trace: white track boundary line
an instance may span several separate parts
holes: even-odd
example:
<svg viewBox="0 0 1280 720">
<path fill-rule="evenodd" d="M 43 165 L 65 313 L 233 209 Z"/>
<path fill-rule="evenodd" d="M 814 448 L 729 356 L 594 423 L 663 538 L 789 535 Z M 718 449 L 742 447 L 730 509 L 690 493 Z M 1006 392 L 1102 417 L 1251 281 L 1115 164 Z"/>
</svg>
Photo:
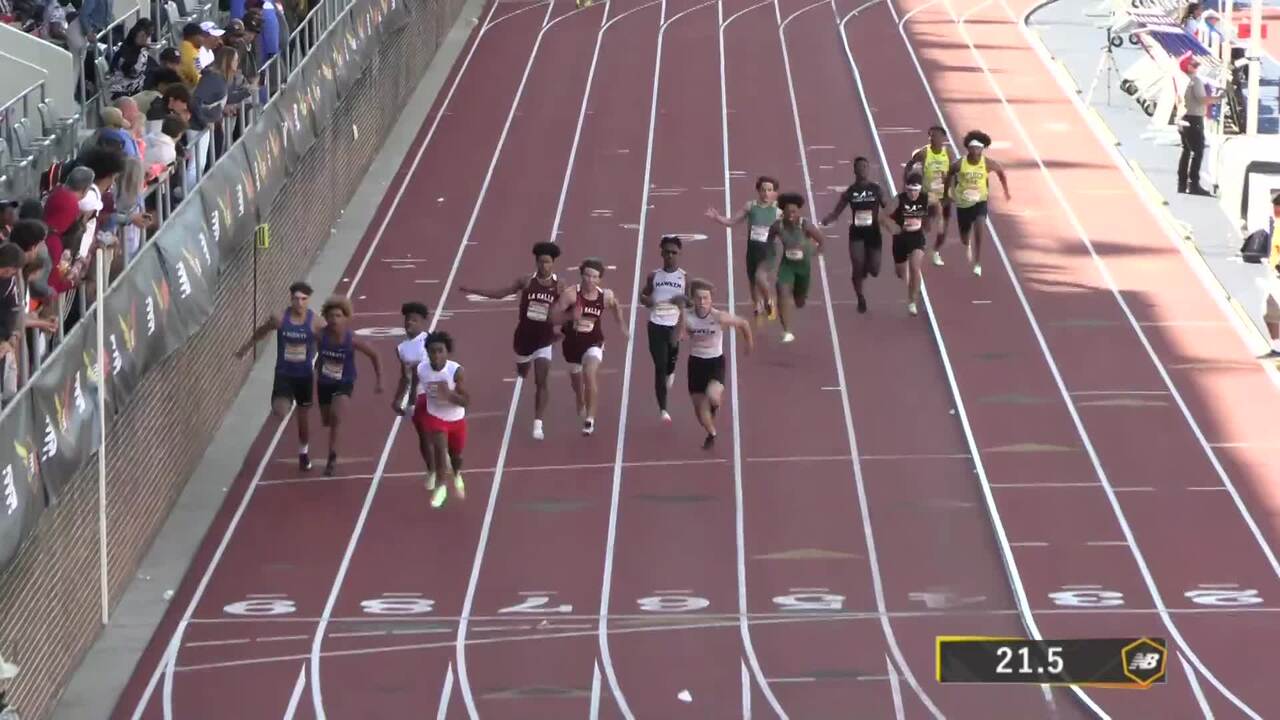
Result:
<svg viewBox="0 0 1280 720">
<path fill-rule="evenodd" d="M 352 532 L 314 636 L 310 656 L 311 696 L 317 720 L 323 720 L 327 717 L 323 704 L 321 676 L 321 649 L 326 629 L 375 498 L 388 460 L 404 416 L 397 414 L 390 430 L 360 512 Z M 479 213 L 480 208 L 497 164 L 531 67 L 537 54 L 538 44 L 536 40 L 527 61 L 524 75 L 512 101 L 511 108 L 496 146 L 487 172 L 479 192 L 472 215 L 460 241 L 458 250 L 441 292 L 441 299 L 426 331 L 434 331 L 446 304 Z M 539 42 L 549 24 L 548 20 L 554 8 L 554 2 L 547 4 L 547 11 L 538 38 Z M 388 222 L 394 211 L 394 206 L 383 219 Z M 406 176 L 406 185 L 402 185 L 403 192 L 410 176 Z"/>
<path fill-rule="evenodd" d="M 1027 149 L 1033 157 L 1052 193 L 1085 247 L 1116 302 L 1124 314 L 1145 351 L 1153 367 L 1160 376 L 1217 475 L 1230 494 L 1245 523 L 1250 530 L 1276 576 L 1280 578 L 1280 562 L 1261 531 L 1190 410 L 1120 290 L 1108 267 L 1098 254 L 1089 235 L 1071 204 L 1067 200 L 1066 195 L 1044 163 L 1039 151 L 1017 114 L 1010 104 L 981 54 L 973 44 L 962 19 L 957 25 L 993 89 Z M 984 6 L 995 1 L 987 0 Z"/>
<path fill-rule="evenodd" d="M 281 420 L 258 466 L 242 499 L 208 565 L 170 641 L 165 657 L 161 658 L 134 710 L 131 720 L 140 720 L 160 679 L 160 674 L 165 673 L 165 699 L 162 704 L 165 720 L 172 719 L 172 675 L 184 630 L 205 591 L 269 463 L 293 413 L 292 407 Z M 472 43 L 426 135 L 423 139 L 398 191 L 348 288 L 348 294 L 353 292 L 380 243 L 390 218 L 398 205 L 455 93 L 484 34 L 482 30 Z M 485 24 L 497 8 L 496 2 L 491 8 Z M 459 254 L 464 246 L 460 245 Z"/>
<path fill-rule="evenodd" d="M 1044 357 L 1075 426 L 1115 515 L 1162 621 L 1175 640 L 1183 646 L 1202 672 L 1226 695 L 1233 698 L 1201 664 L 1187 642 L 1183 639 L 1167 609 L 1121 508 L 1112 486 L 1067 389 L 1063 378 L 1015 271 L 991 219 L 987 218 L 986 223 L 991 240 L 995 246 L 1039 344 Z M 938 0 L 933 0 L 911 11 L 900 20 L 892 2 L 888 6 L 898 23 L 898 29 L 933 106 L 938 119 L 950 138 L 954 138 L 916 54 L 905 31 L 905 23 L 916 13 L 934 4 Z M 958 29 L 961 25 L 944 1 L 944 4 Z M 954 139 L 948 141 L 958 154 Z M 981 66 L 987 70 L 984 61 Z"/>
<path fill-rule="evenodd" d="M 1198 703 L 1206 720 L 1213 720 L 1213 714 L 1208 704 L 1193 667 L 1188 662 L 1185 657 L 1181 652 L 1177 652 L 1178 658 L 1183 669 L 1186 674 L 1194 696 Z"/>
<path fill-rule="evenodd" d="M 1085 105 L 1073 81 L 1053 58 L 1036 31 L 1031 30 L 1030 16 L 1057 0 L 1043 0 L 1029 7 L 1020 17 L 1002 0 L 1007 13 L 1018 20 L 1019 29 L 1085 121 L 1086 125 L 1105 149 L 1142 202 L 1158 221 L 1170 242 L 1185 258 L 1192 272 L 1202 284 L 1231 326 L 1235 329 L 1247 352 L 1257 353 L 1255 346 L 1261 342 L 1264 353 L 1269 341 L 1256 326 L 1245 322 L 1231 307 L 1228 300 L 1230 296 L 1225 287 L 1212 273 L 1202 255 L 1187 246 L 1171 223 L 1179 222 L 1171 212 L 1158 206 L 1148 193 L 1143 191 L 1133 168 L 1121 152 L 1117 143 L 1107 139 L 1095 122 L 1090 121 L 1091 109 Z M 1280 389 L 1280 370 L 1270 363 L 1263 363 L 1262 369 L 1276 386 Z M 1094 114 L 1100 121 L 1102 116 Z"/>
<path fill-rule="evenodd" d="M 677 20 L 694 11 L 714 4 L 717 0 L 708 0 L 667 18 L 666 0 L 662 0 L 655 58 L 650 110 L 640 217 L 637 228 L 636 252 L 629 329 L 631 340 L 627 343 L 615 460 L 612 482 L 608 535 L 603 571 L 597 635 L 600 653 L 607 679 L 624 718 L 634 720 L 634 716 L 625 698 L 612 664 L 608 635 L 609 610 L 612 587 L 613 565 L 621 491 L 629 399 L 635 344 L 635 329 L 638 310 L 638 295 L 640 287 L 642 254 L 647 227 L 655 132 L 665 34 L 668 27 Z"/>
<path fill-rule="evenodd" d="M 1090 122 L 1083 102 L 1078 95 L 1070 90 L 1047 57 L 1047 50 L 1027 25 L 1030 14 L 1049 2 L 1044 2 L 1029 9 L 1016 21 L 1019 29 L 1073 104 L 1081 114 L 1084 123 L 1107 151 L 1135 192 L 1164 229 L 1169 240 L 1183 255 L 1189 266 L 1239 335 L 1246 349 L 1252 351 L 1243 321 L 1229 307 L 1222 291 L 1214 292 L 1202 258 L 1197 262 L 1185 244 L 1175 237 L 1166 223 L 1160 222 L 1162 214 L 1148 195 L 1139 189 L 1132 168 L 1124 161 L 1116 145 L 1103 140 L 1094 124 Z M 1133 325 L 1143 345 L 1173 398 L 1190 424 L 1195 435 L 1259 544 L 1276 574 L 1280 576 L 1280 563 L 1261 532 L 1208 442 L 1140 327 L 1117 289 L 1116 285 L 1081 227 L 1079 235 L 1102 272 L 1118 302 Z M 1280 388 L 1280 373 L 1272 363 L 1263 363 L 1259 367 Z M 1002 4 L 1009 15 L 1015 17 L 1008 5 L 1002 0 Z M 1073 211 L 1067 210 L 1074 223 L 1078 222 Z M 1067 208 L 1064 198 L 1058 193 L 1059 201 Z"/>
<path fill-rule="evenodd" d="M 852 418 L 852 411 L 847 390 L 841 390 L 840 395 L 845 424 L 845 433 L 852 457 L 851 462 L 871 573 L 871 578 L 878 611 L 885 614 L 887 609 L 874 534 Z M 811 221 L 818 224 L 818 217 L 813 199 L 814 190 L 807 158 L 807 153 L 785 35 L 786 25 L 802 13 L 825 4 L 830 0 L 819 0 L 793 13 L 783 20 L 777 0 L 775 0 L 775 14 L 778 20 L 778 39 L 785 70 L 791 108 L 806 192 L 809 197 L 809 213 Z M 841 388 L 849 388 L 843 365 L 843 355 L 831 297 L 830 285 L 824 254 L 819 254 L 818 261 L 838 383 Z M 882 616 L 881 627 L 891 654 L 901 668 L 902 674 L 932 716 L 941 720 L 943 715 L 916 679 L 901 650 L 891 623 Z"/>
<path fill-rule="evenodd" d="M 300 670 L 288 704 L 282 720 L 293 720 L 300 702 L 306 682 L 307 677 L 306 670 L 305 660 Z"/>
<path fill-rule="evenodd" d="M 513 390 L 485 513 L 461 611 L 455 643 L 455 658 L 458 668 L 457 678 L 460 692 L 469 716 L 473 720 L 479 717 L 470 682 L 467 663 L 467 634 L 470 624 L 470 613 L 473 606 L 502 483 L 506 459 L 523 384 L 523 378 L 517 377 L 513 386 Z M 613 3 L 606 2 L 580 106 L 580 110 L 558 206 L 549 235 L 549 241 L 555 242 L 565 200 L 571 180 L 573 167 L 594 79 L 595 70 L 604 32 L 613 23 L 607 18 Z M 509 115 L 498 148 L 500 152 L 517 109 L 527 80 L 545 33 L 563 19 L 587 10 L 590 6 L 575 9 L 545 24 L 537 39 Z M 472 224 L 476 221 L 485 194 L 483 188 L 472 218 Z M 495 154 L 490 172 L 495 168 L 499 154 Z M 488 187 L 489 178 L 485 179 L 484 190 Z"/>
<path fill-rule="evenodd" d="M 448 663 L 439 701 L 437 711 L 437 720 L 447 720 L 448 710 L 454 683 L 453 663 Z"/>
<path fill-rule="evenodd" d="M 946 342 L 931 303 L 926 282 L 922 277 L 921 292 L 927 316 L 938 347 L 939 354 L 962 428 L 977 474 L 986 506 L 1020 618 L 1030 636 L 1036 639 L 1044 638 L 1032 613 L 1024 585 L 985 467 L 949 355 Z M 839 19 L 839 30 L 870 133 L 879 155 L 886 182 L 891 192 L 897 192 L 895 169 L 887 157 L 878 126 L 869 104 L 859 68 L 853 56 L 845 29 L 848 22 L 858 11 L 856 10 Z M 1083 703 L 1101 717 L 1109 717 L 1079 687 L 1070 688 Z M 833 13 L 837 13 L 835 0 L 831 0 Z M 1043 686 L 1047 693 L 1049 686 Z"/>
<path fill-rule="evenodd" d="M 783 720 L 787 719 L 788 715 L 774 694 L 764 673 L 754 647 L 746 614 L 748 610 L 744 498 L 738 377 L 737 332 L 731 332 L 729 337 L 731 413 L 733 430 L 735 531 L 740 635 L 750 670 L 772 710 Z M 732 22 L 745 13 L 772 4 L 773 0 L 763 0 L 723 19 L 723 1 L 717 3 L 718 29 L 718 45 L 725 211 L 732 215 L 730 156 L 725 48 L 725 31 Z M 734 273 L 734 227 L 724 227 L 726 254 L 728 302 L 731 310 L 736 308 Z M 746 675 L 747 667 L 744 663 L 743 670 L 744 717 L 750 717 L 750 678 Z"/>
</svg>

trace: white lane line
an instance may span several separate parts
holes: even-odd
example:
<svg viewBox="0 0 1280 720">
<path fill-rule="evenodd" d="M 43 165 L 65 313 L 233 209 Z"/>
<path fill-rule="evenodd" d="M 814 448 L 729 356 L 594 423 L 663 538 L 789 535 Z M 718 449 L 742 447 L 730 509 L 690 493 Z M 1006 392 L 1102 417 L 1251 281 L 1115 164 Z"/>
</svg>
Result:
<svg viewBox="0 0 1280 720">
<path fill-rule="evenodd" d="M 454 682 L 453 665 L 451 661 L 447 666 L 445 677 L 442 686 L 437 713 L 437 720 L 446 720 Z"/>
<path fill-rule="evenodd" d="M 305 661 L 301 667 L 287 707 L 283 716 L 283 720 L 292 720 L 294 717 L 301 699 L 307 678 L 306 667 Z"/>
<path fill-rule="evenodd" d="M 1182 645 L 1192 662 L 1220 692 L 1251 717 L 1261 720 L 1252 710 L 1226 688 L 1203 664 L 1182 636 L 1175 622 L 1168 612 L 1159 589 L 1117 498 L 1104 468 L 1076 407 L 1067 390 L 1065 381 L 1026 298 L 1019 280 L 991 221 L 988 217 L 987 226 L 1029 320 L 1068 411 L 1112 506 L 1114 514 L 1126 538 L 1144 581 L 1166 627 L 1175 641 Z M 1067 215 L 1113 292 L 1113 296 L 1131 322 L 1157 370 L 1180 405 L 1193 430 L 1203 444 L 1204 438 L 1187 411 L 1171 381 L 1119 292 L 1106 267 L 1102 264 L 1078 219 L 1063 197 L 1052 175 L 1044 165 L 1041 157 L 1016 114 L 1009 105 L 984 58 L 974 45 L 964 24 L 965 18 L 957 20 L 953 16 L 953 23 L 976 60 L 1026 148 L 1030 152 Z M 1268 546 L 1262 541 L 1262 548 L 1278 574 L 1280 569 Z M 926 86 L 941 122 L 945 126 L 946 122 L 926 81 Z M 1261 538 L 1242 504 L 1240 509 L 1261 543 Z M 1231 484 L 1224 472 L 1220 474 L 1224 484 Z M 1216 458 L 1206 447 L 1211 459 L 1217 467 Z M 969 11 L 974 12 L 992 0 Z M 914 59 L 916 51 L 908 45 Z M 905 31 L 899 27 L 905 40 Z"/>
<path fill-rule="evenodd" d="M 785 720 L 788 716 L 772 691 L 755 650 L 746 616 L 748 608 L 746 557 L 742 438 L 741 434 L 737 342 L 737 331 L 729 335 L 731 413 L 734 461 L 733 466 L 734 480 L 735 538 L 738 604 L 740 616 L 739 631 L 746 658 L 743 668 L 744 717 L 749 717 L 751 688 L 748 665 L 767 702 L 776 715 Z M 723 2 L 717 2 L 718 38 L 718 70 L 720 98 L 723 172 L 724 176 L 723 201 L 727 212 L 732 214 L 731 180 L 725 45 L 725 33 L 730 24 L 746 13 L 770 4 L 772 0 L 766 0 L 752 5 L 724 19 Z M 734 227 L 724 227 L 726 258 L 727 297 L 730 309 L 736 307 L 734 275 Z"/>
<path fill-rule="evenodd" d="M 751 720 L 752 716 L 752 698 L 751 675 L 746 665 L 745 661 L 740 660 L 740 676 L 742 692 L 742 697 L 741 701 L 743 710 L 743 716 L 744 720 Z"/>
<path fill-rule="evenodd" d="M 1035 619 L 1016 558 L 1007 534 L 972 426 L 970 422 L 943 334 L 932 305 L 926 281 L 921 283 L 921 292 L 927 317 L 937 343 L 939 353 L 980 485 L 1009 583 L 1013 593 L 1018 615 L 1031 638 L 1044 639 Z M 896 192 L 895 174 L 886 170 L 894 166 L 888 160 L 875 117 L 869 104 L 859 68 L 851 50 L 846 25 L 855 13 L 840 17 L 834 0 L 831 0 L 832 11 L 838 17 L 841 38 L 849 65 L 882 167 L 886 168 L 885 179 L 891 192 Z M 924 73 L 905 33 L 904 24 L 914 13 L 932 4 L 923 5 L 900 19 L 891 1 L 887 6 L 896 22 L 902 42 L 910 54 L 923 88 L 928 94 L 938 120 L 945 126 L 945 121 Z M 1073 687 L 1072 692 L 1102 719 L 1109 720 L 1109 716 L 1080 688 Z"/>
<path fill-rule="evenodd" d="M 329 621 L 381 482 L 384 471 L 404 416 L 397 414 L 390 430 L 373 477 L 365 496 L 361 510 L 353 529 L 313 639 L 310 659 L 311 695 L 317 720 L 324 720 L 327 716 L 324 709 L 321 684 L 321 647 Z M 494 151 L 470 218 L 441 292 L 441 298 L 426 331 L 433 331 L 440 319 L 470 240 L 480 209 L 498 162 L 526 81 L 537 54 L 538 45 L 536 41 L 530 52 L 523 77 L 512 100 L 510 110 Z M 546 29 L 554 3 L 548 3 L 539 40 Z M 384 217 L 383 227 L 390 221 L 395 209 L 395 203 Z M 412 168 L 397 196 L 398 200 L 412 174 Z M 425 147 L 425 141 L 415 162 L 415 166 Z M 450 94 L 457 85 L 456 80 Z M 431 131 L 437 126 L 433 123 Z M 478 40 L 472 51 L 478 46 Z"/>
<path fill-rule="evenodd" d="M 846 441 L 852 456 L 852 468 L 874 594 L 879 612 L 886 612 L 887 605 L 875 536 L 871 522 L 869 505 L 852 417 L 852 411 L 848 392 L 842 392 L 840 396 L 844 419 Z M 812 197 L 815 190 L 805 148 L 804 137 L 785 33 L 787 24 L 803 13 L 827 3 L 827 0 L 820 0 L 793 13 L 784 20 L 781 17 L 779 3 L 775 0 L 775 13 L 778 20 L 778 37 L 787 82 L 791 111 L 804 180 L 805 191 Z M 835 367 L 839 384 L 848 388 L 844 367 L 840 336 L 831 299 L 830 282 L 824 255 L 818 255 L 818 261 Z M 933 717 L 942 720 L 942 713 L 920 684 L 906 661 L 891 623 L 883 618 L 881 627 L 890 651 L 910 686 Z M 819 224 L 816 205 L 810 201 L 808 206 L 811 223 Z"/>
<path fill-rule="evenodd" d="M 1213 720 L 1214 716 L 1201 687 L 1193 666 L 1188 662 L 1182 652 L 1178 650 L 1177 654 L 1180 662 L 1186 675 L 1194 696 L 1202 712 L 1203 717 L 1207 720 Z"/>
<path fill-rule="evenodd" d="M 599 716 L 601 695 L 601 676 L 598 662 L 593 662 L 593 667 L 589 711 L 589 720 L 598 720 Z"/>
<path fill-rule="evenodd" d="M 165 692 L 172 693 L 172 672 L 181 643 L 181 636 L 207 586 L 241 519 L 268 463 L 293 413 L 292 407 L 281 420 L 268 446 L 243 498 L 214 553 L 166 651 L 166 657 L 161 658 L 134 710 L 131 720 L 140 720 L 160 679 L 160 674 L 165 673 Z M 420 145 L 414 160 L 405 176 L 398 191 L 348 288 L 348 294 L 352 293 L 362 277 L 364 270 L 376 252 L 388 224 L 418 166 L 422 157 L 450 103 L 483 36 L 483 30 L 477 36 L 462 63 L 434 121 Z M 172 720 L 172 699 L 164 703 L 164 720 Z M 486 18 L 486 24 L 498 6 L 495 2 Z"/>
<path fill-rule="evenodd" d="M 892 659 L 887 654 L 885 658 L 888 671 L 888 677 L 890 684 L 895 712 L 895 717 L 899 720 L 904 720 L 905 713 L 899 678 Z"/>
</svg>

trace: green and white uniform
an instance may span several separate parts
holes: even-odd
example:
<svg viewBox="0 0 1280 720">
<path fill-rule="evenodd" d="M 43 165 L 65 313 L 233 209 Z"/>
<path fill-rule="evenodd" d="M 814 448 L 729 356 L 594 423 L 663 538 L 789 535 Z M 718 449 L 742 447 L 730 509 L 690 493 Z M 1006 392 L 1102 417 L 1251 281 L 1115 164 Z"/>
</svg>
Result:
<svg viewBox="0 0 1280 720">
<path fill-rule="evenodd" d="M 769 230 L 779 217 L 779 208 L 773 204 L 764 205 L 756 201 L 751 201 L 746 208 L 748 227 L 748 238 L 746 258 L 746 269 L 749 282 L 753 282 L 758 268 L 763 264 L 771 266 L 775 257 L 774 245 L 769 241 Z"/>
<path fill-rule="evenodd" d="M 811 268 L 812 242 L 805 231 L 809 224 L 802 218 L 800 224 L 793 226 L 780 219 L 774 226 L 777 236 L 782 243 L 783 255 L 779 265 L 777 283 L 780 287 L 787 285 L 792 286 L 794 297 L 798 300 L 805 298 L 810 284 Z"/>
</svg>

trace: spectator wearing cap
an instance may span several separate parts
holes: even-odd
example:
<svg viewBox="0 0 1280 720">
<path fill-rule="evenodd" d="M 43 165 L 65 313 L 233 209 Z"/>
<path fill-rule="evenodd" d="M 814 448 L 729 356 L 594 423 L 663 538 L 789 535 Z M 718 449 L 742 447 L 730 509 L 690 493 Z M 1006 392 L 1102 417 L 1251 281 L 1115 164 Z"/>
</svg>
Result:
<svg viewBox="0 0 1280 720">
<path fill-rule="evenodd" d="M 87 138 L 81 149 L 82 153 L 105 144 L 119 145 L 125 153 L 131 156 L 140 156 L 139 150 L 130 131 L 130 125 L 119 108 L 108 106 L 100 111 L 101 127 Z"/>
<path fill-rule="evenodd" d="M 130 29 L 125 40 L 112 56 L 109 67 L 110 75 L 110 90 L 112 99 L 134 94 L 142 90 L 152 63 L 147 51 L 150 34 L 155 27 L 148 18 L 141 18 Z"/>
<path fill-rule="evenodd" d="M 1198 77 L 1199 61 L 1188 52 L 1180 61 L 1180 67 L 1187 76 L 1187 86 L 1183 94 L 1184 110 L 1180 131 L 1182 148 L 1178 168 L 1178 193 L 1207 196 L 1212 194 L 1200 185 L 1200 171 L 1205 145 L 1204 121 L 1208 108 L 1222 100 L 1221 96 L 1209 95 L 1203 80 Z"/>
<path fill-rule="evenodd" d="M 179 74 L 188 87 L 193 89 L 198 84 L 201 70 L 212 62 L 212 52 L 220 43 L 219 38 L 224 32 L 213 23 L 207 21 L 203 23 L 189 23 L 183 27 L 183 38 L 180 48 L 180 61 Z"/>
<path fill-rule="evenodd" d="M 224 45 L 234 48 L 239 56 L 239 63 L 240 73 L 251 85 L 256 83 L 259 69 L 254 41 L 256 36 L 254 32 L 248 30 L 244 21 L 239 19 L 233 19 L 226 26 L 224 38 Z"/>
<path fill-rule="evenodd" d="M 204 35 L 204 41 L 203 46 L 199 53 L 199 67 L 202 72 L 207 67 L 213 62 L 213 55 L 217 48 L 222 47 L 222 38 L 225 32 L 212 21 L 205 21 L 200 24 L 201 31 Z"/>
</svg>

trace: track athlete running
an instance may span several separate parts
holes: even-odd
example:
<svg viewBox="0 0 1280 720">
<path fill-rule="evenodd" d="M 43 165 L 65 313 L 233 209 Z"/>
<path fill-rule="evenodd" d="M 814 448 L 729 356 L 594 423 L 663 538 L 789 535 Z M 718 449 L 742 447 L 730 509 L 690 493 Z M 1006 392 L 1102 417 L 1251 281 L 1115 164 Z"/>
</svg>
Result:
<svg viewBox="0 0 1280 720">
<path fill-rule="evenodd" d="M 544 418 L 549 399 L 549 375 L 552 359 L 552 349 L 558 337 L 558 327 L 551 322 L 550 311 L 561 294 L 561 288 L 553 267 L 562 249 L 554 242 L 539 242 L 533 246 L 535 269 L 534 275 L 518 277 L 507 286 L 493 290 L 459 287 L 461 292 L 491 299 L 500 300 L 519 293 L 518 319 L 513 338 L 513 347 L 516 358 L 516 369 L 519 377 L 526 378 L 531 364 L 534 368 L 535 406 L 532 436 L 538 440 L 544 439 Z"/>
<path fill-rule="evenodd" d="M 465 414 L 469 399 L 463 368 L 450 357 L 454 348 L 453 339 L 447 332 L 435 331 L 425 339 L 427 358 L 417 366 L 413 384 L 414 390 L 422 389 L 416 400 L 414 420 L 420 431 L 428 436 L 431 458 L 428 470 L 435 468 L 441 476 L 440 483 L 432 487 L 431 506 L 438 509 L 445 503 L 449 485 L 453 487 L 455 497 L 460 500 L 465 499 L 465 483 L 462 475 L 463 459 L 467 430 Z"/>
<path fill-rule="evenodd" d="M 775 238 L 781 242 L 783 251 L 778 270 L 777 283 L 781 325 L 784 331 L 780 342 L 789 343 L 795 339 L 792 329 L 795 309 L 804 307 L 810 285 L 812 246 L 816 246 L 817 253 L 822 253 L 824 239 L 816 228 L 800 215 L 805 202 L 803 196 L 793 193 L 779 195 L 778 202 L 782 217 L 770 228 L 768 243 L 772 243 Z"/>
<path fill-rule="evenodd" d="M 1002 167 L 998 162 L 984 155 L 984 150 L 991 145 L 991 138 L 984 131 L 972 130 L 964 136 L 966 155 L 953 163 L 947 175 L 946 184 L 956 208 L 957 223 L 962 243 L 968 247 L 968 256 L 974 274 L 978 276 L 982 274 L 980 253 L 983 236 L 982 223 L 988 215 L 989 174 L 994 173 L 1000 181 L 1006 202 L 1011 200 L 1006 176 Z"/>
<path fill-rule="evenodd" d="M 355 352 L 359 351 L 370 359 L 375 373 L 375 395 L 383 391 L 380 359 L 371 346 L 354 336 L 348 325 L 353 313 L 352 303 L 346 297 L 336 296 L 328 299 L 321 308 L 326 324 L 318 336 L 318 373 L 316 387 L 322 422 L 330 431 L 328 460 L 324 474 L 331 477 L 336 471 L 340 428 L 357 379 Z"/>
<path fill-rule="evenodd" d="M 672 422 L 668 410 L 668 390 L 673 384 L 679 352 L 679 342 L 676 336 L 681 313 L 688 301 L 685 271 L 679 267 L 679 256 L 683 244 L 678 236 L 665 236 L 659 241 L 663 263 L 662 268 L 650 272 L 640 295 L 640 302 L 649 309 L 648 336 L 649 349 L 654 366 L 655 378 L 654 385 L 661 418 L 664 422 Z"/>
<path fill-rule="evenodd" d="M 732 218 L 720 215 L 714 208 L 708 208 L 705 216 L 729 228 L 744 221 L 748 227 L 748 241 L 746 247 L 746 269 L 754 308 L 753 312 L 757 322 L 766 316 L 770 319 L 776 318 L 777 299 L 774 290 L 774 276 L 776 261 L 776 253 L 773 243 L 769 241 L 769 230 L 779 217 L 777 202 L 778 182 L 770 176 L 760 176 L 755 183 L 757 198 L 749 202 Z"/>
<path fill-rule="evenodd" d="M 274 331 L 276 335 L 277 355 L 271 398 L 272 415 L 282 420 L 294 405 L 299 444 L 299 469 L 304 472 L 310 470 L 312 466 L 309 455 L 309 413 L 313 400 L 315 383 L 314 370 L 318 334 L 324 325 L 308 306 L 313 290 L 307 283 L 300 281 L 290 285 L 290 304 L 279 316 L 270 316 L 234 354 L 241 360 L 253 346 Z"/>
<path fill-rule="evenodd" d="M 893 251 L 896 276 L 907 281 L 907 310 L 910 315 L 917 315 L 922 277 L 921 273 L 926 239 L 936 208 L 923 193 L 923 177 L 918 172 L 907 176 L 904 191 L 895 196 L 894 207 L 881 220 L 885 228 L 893 237 Z M 898 231 L 894 232 L 891 222 L 898 226 Z"/>
<path fill-rule="evenodd" d="M 853 221 L 849 228 L 849 248 L 852 266 L 852 282 L 857 298 L 857 309 L 860 314 L 868 311 L 863 286 L 866 277 L 877 277 L 881 263 L 882 241 L 879 212 L 885 205 L 884 194 L 879 184 L 868 180 L 869 162 L 865 157 L 856 157 L 853 164 L 855 181 L 842 192 L 836 205 L 821 223 L 825 228 L 837 219 L 846 207 L 852 208 Z"/>
<path fill-rule="evenodd" d="M 562 349 L 570 368 L 570 377 L 584 436 L 593 434 L 598 396 L 598 369 L 603 357 L 604 336 L 602 322 L 605 311 L 609 310 L 617 322 L 624 340 L 629 340 L 629 334 L 614 292 L 599 286 L 605 269 L 602 261 L 596 258 L 588 258 L 579 265 L 581 281 L 577 285 L 564 288 L 551 312 L 552 323 L 563 326 L 564 337 Z"/>
<path fill-rule="evenodd" d="M 687 369 L 689 390 L 696 417 L 707 433 L 703 445 L 703 449 L 712 449 L 717 436 L 715 417 L 720 406 L 725 383 L 725 361 L 723 347 L 724 328 L 737 328 L 742 334 L 748 354 L 753 350 L 754 342 L 750 322 L 731 313 L 715 309 L 713 305 L 713 286 L 705 280 L 695 279 L 690 285 L 692 308 L 682 311 L 679 334 L 691 338 Z"/>
<path fill-rule="evenodd" d="M 393 411 L 397 414 L 411 416 L 418 437 L 420 453 L 427 467 L 426 487 L 430 492 L 436 488 L 436 479 L 429 436 L 419 425 L 413 416 L 425 389 L 419 386 L 413 396 L 408 395 L 408 391 L 414 384 L 418 366 L 427 359 L 425 342 L 428 336 L 426 329 L 429 324 L 429 309 L 423 302 L 408 302 L 403 305 L 401 310 L 404 320 L 404 327 L 407 339 L 397 346 L 397 357 L 401 367 L 400 377 L 392 403 Z"/>
<path fill-rule="evenodd" d="M 940 126 L 935 125 L 928 130 L 929 143 L 915 152 L 905 167 L 904 178 L 918 172 L 922 176 L 929 203 L 933 206 L 932 217 L 940 219 L 931 260 L 935 266 L 944 266 L 941 251 L 949 228 L 950 220 L 951 202 L 946 192 L 946 179 L 953 160 L 950 148 L 946 143 L 947 135 L 946 130 Z"/>
</svg>

